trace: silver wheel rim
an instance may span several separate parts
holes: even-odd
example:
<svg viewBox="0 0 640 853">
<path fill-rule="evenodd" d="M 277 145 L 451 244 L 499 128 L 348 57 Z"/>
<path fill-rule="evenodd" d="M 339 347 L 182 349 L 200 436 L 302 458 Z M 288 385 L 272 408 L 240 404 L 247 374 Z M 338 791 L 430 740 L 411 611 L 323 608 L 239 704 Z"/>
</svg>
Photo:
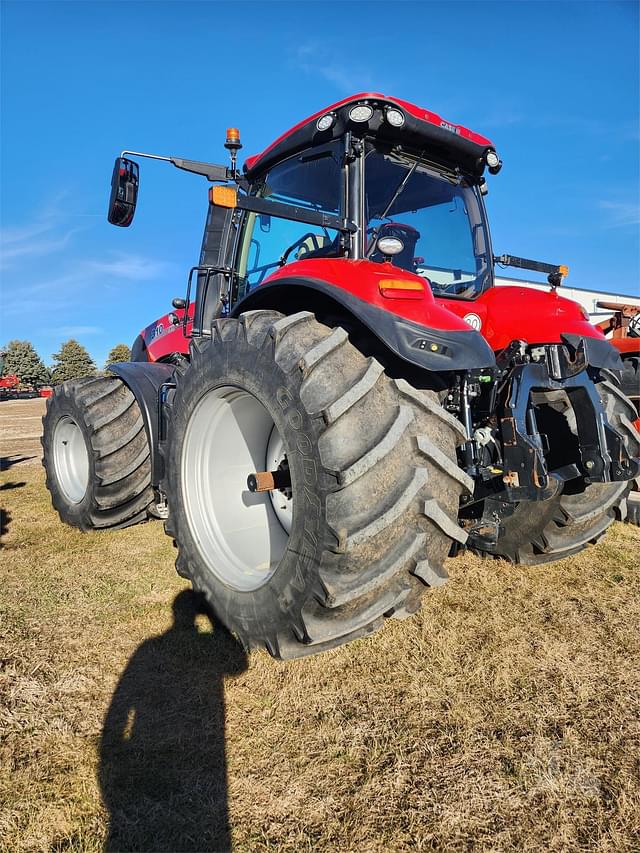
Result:
<svg viewBox="0 0 640 853">
<path fill-rule="evenodd" d="M 252 473 L 270 469 L 269 457 L 284 457 L 284 445 L 272 418 L 260 401 L 250 393 L 230 386 L 224 386 L 207 392 L 199 401 L 188 423 L 183 446 L 181 469 L 182 490 L 185 510 L 191 533 L 209 571 L 225 584 L 240 591 L 254 591 L 273 575 L 286 549 L 290 527 L 285 528 L 286 514 L 277 512 L 272 492 L 253 493 L 248 490 L 247 477 Z M 288 498 L 289 512 L 291 518 L 293 499 Z"/>
<path fill-rule="evenodd" d="M 86 494 L 89 481 L 89 458 L 86 444 L 82 431 L 76 422 L 69 416 L 65 416 L 57 422 L 53 436 L 53 456 L 56 476 L 61 489 L 67 499 L 72 503 L 80 503 Z"/>
</svg>

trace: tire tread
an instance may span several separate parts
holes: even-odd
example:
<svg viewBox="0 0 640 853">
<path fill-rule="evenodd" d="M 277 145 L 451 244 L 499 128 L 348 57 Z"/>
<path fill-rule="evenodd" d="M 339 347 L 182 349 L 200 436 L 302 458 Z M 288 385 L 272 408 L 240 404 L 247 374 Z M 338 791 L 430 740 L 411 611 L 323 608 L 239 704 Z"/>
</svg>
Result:
<svg viewBox="0 0 640 853">
<path fill-rule="evenodd" d="M 131 390 L 118 377 L 87 377 L 82 379 L 69 381 L 55 388 L 53 397 L 49 399 L 43 425 L 44 464 L 47 484 L 55 508 L 63 521 L 84 530 L 126 527 L 149 518 L 149 507 L 155 502 L 151 483 L 150 450 L 142 416 Z M 57 402 L 64 398 L 66 407 L 71 406 L 77 419 L 82 421 L 88 434 L 95 476 L 88 489 L 88 505 L 79 512 L 69 505 L 57 484 L 50 445 L 55 422 Z"/>
</svg>

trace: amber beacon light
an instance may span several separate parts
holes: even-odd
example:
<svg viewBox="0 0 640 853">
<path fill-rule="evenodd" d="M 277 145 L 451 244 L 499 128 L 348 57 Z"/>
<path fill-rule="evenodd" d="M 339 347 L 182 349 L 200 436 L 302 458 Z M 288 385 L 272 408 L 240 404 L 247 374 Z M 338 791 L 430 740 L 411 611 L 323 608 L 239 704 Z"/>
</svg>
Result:
<svg viewBox="0 0 640 853">
<path fill-rule="evenodd" d="M 228 128 L 226 132 L 226 136 L 225 147 L 230 150 L 238 150 L 242 148 L 242 144 L 240 140 L 240 134 L 239 129 L 235 128 Z"/>
</svg>

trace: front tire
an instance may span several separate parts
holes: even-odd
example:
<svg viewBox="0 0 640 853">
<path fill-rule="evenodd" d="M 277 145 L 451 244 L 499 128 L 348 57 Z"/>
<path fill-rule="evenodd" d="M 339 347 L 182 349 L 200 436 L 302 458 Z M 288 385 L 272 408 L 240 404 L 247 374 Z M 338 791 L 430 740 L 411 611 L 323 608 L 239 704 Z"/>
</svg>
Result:
<svg viewBox="0 0 640 853">
<path fill-rule="evenodd" d="M 130 390 L 120 379 L 113 377 L 98 377 L 68 381 L 55 387 L 43 420 L 43 463 L 46 473 L 46 483 L 54 506 L 63 522 L 83 530 L 127 527 L 147 518 L 154 499 L 151 483 L 150 453 L 147 436 L 139 406 Z"/>
<path fill-rule="evenodd" d="M 178 366 L 171 407 L 165 489 L 171 510 L 165 527 L 178 546 L 177 568 L 207 599 L 215 614 L 247 647 L 264 646 L 275 657 L 289 658 L 323 651 L 377 630 L 385 616 L 404 617 L 418 609 L 423 589 L 445 582 L 444 563 L 453 541 L 464 543 L 466 536 L 456 521 L 460 493 L 473 484 L 455 462 L 455 447 L 465 436 L 459 423 L 439 406 L 436 395 L 388 378 L 375 360 L 361 355 L 342 328 L 329 329 L 306 312 L 287 317 L 272 311 L 256 311 L 215 323 L 211 337 L 192 341 L 190 364 Z M 274 467 L 278 463 L 289 471 L 291 488 L 254 494 L 247 489 L 247 475 Z"/>
</svg>

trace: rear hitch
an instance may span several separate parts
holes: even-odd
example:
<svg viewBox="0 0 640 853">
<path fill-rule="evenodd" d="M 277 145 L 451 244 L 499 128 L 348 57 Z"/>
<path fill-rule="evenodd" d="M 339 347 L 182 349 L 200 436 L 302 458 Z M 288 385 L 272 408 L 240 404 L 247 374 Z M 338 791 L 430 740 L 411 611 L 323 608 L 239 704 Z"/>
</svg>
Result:
<svg viewBox="0 0 640 853">
<path fill-rule="evenodd" d="M 584 477 L 586 483 L 630 480 L 638 475 L 639 463 L 628 455 L 623 439 L 609 422 L 594 383 L 586 370 L 585 348 L 579 342 L 577 346 L 556 345 L 544 347 L 544 358 L 513 366 L 507 385 L 503 414 L 500 420 L 504 468 L 503 480 L 508 500 L 545 500 L 557 491 L 558 485 L 564 480 L 573 478 L 577 474 Z M 548 449 L 546 437 L 538 431 L 534 407 L 531 403 L 532 392 L 561 391 L 566 393 L 575 415 L 580 457 L 575 464 L 557 472 L 549 472 L 545 453 Z"/>
</svg>

